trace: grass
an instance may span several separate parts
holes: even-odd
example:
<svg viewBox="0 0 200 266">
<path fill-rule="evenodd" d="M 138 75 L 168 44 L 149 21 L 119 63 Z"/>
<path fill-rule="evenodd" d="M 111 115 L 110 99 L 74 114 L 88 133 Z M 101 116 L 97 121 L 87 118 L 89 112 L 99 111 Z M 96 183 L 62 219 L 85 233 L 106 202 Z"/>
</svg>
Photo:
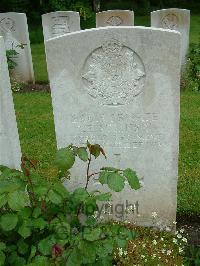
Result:
<svg viewBox="0 0 200 266">
<path fill-rule="evenodd" d="M 48 78 L 47 69 L 46 60 L 44 44 L 42 43 L 38 44 L 34 44 L 31 46 L 32 50 L 33 67 L 34 67 L 35 78 L 36 82 L 41 83 L 46 83 L 48 82 Z"/>
<path fill-rule="evenodd" d="M 21 144 L 22 148 L 22 152 L 31 158 L 34 158 L 40 161 L 39 167 L 39 171 L 43 174 L 50 176 L 54 173 L 54 168 L 52 165 L 49 170 L 48 167 L 55 156 L 56 146 L 53 117 L 50 94 L 43 92 L 31 92 L 33 93 L 14 94 L 14 99 L 18 125 Z M 200 93 L 197 93 L 189 91 L 184 91 L 181 95 L 181 112 L 180 135 L 180 146 L 179 169 L 178 196 L 178 212 L 183 213 L 192 213 L 190 214 L 200 213 L 200 140 L 200 121 L 199 117 L 200 111 Z"/>
</svg>

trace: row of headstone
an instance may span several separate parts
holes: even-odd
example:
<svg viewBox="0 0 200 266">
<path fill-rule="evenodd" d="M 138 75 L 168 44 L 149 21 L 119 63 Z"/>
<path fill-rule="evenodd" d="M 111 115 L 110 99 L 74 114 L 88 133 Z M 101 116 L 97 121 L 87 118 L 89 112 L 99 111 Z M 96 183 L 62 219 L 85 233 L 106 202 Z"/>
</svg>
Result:
<svg viewBox="0 0 200 266">
<path fill-rule="evenodd" d="M 28 29 L 26 14 L 11 12 L 8 13 L 0 13 L 0 35 L 4 37 L 6 48 L 7 50 L 14 49 L 18 54 L 14 59 L 17 65 L 13 71 L 13 74 L 17 80 L 25 82 L 34 82 L 34 76 L 31 52 Z M 151 13 L 151 26 L 154 27 L 175 30 L 181 32 L 181 44 L 182 58 L 181 56 L 182 65 L 184 65 L 189 43 L 190 14 L 190 10 L 176 9 L 167 9 L 155 11 Z M 61 35 L 80 30 L 80 18 L 79 13 L 70 11 L 59 11 L 46 14 L 42 16 L 44 39 L 46 41 L 51 38 L 61 36 Z M 125 10 L 110 10 L 97 13 L 96 18 L 96 27 L 115 26 L 134 26 L 134 12 Z"/>
<path fill-rule="evenodd" d="M 22 13 L 9 12 L 7 13 L 0 13 L 0 36 L 3 36 L 5 42 L 6 50 L 14 49 L 18 54 L 12 58 L 15 62 L 17 64 L 12 73 L 16 80 L 24 82 L 30 82 L 34 83 L 35 79 L 34 78 L 34 74 L 32 60 L 30 44 L 29 37 L 28 27 L 26 15 Z"/>
<path fill-rule="evenodd" d="M 5 48 L 3 37 L 0 37 L 0 164 L 11 168 L 20 170 L 21 154 L 19 139 L 16 121 L 14 108 L 11 89 L 7 63 Z"/>
<path fill-rule="evenodd" d="M 183 66 L 185 63 L 187 53 L 189 44 L 190 17 L 190 11 L 183 9 L 172 8 L 170 9 L 165 9 L 151 12 L 151 27 L 162 28 L 166 29 L 179 31 L 181 34 L 181 49 L 182 53 L 181 60 Z M 80 18 L 77 12 L 66 11 L 47 13 L 42 16 L 42 20 L 44 37 L 45 41 L 51 38 L 60 36 L 64 34 L 80 30 Z M 127 10 L 108 10 L 96 14 L 96 27 L 119 26 L 134 26 L 134 12 Z"/>
<path fill-rule="evenodd" d="M 127 183 L 123 192 L 113 194 L 112 208 L 114 219 L 134 221 L 141 225 L 153 225 L 152 212 L 156 212 L 159 218 L 159 227 L 164 227 L 171 224 L 176 218 L 176 195 L 178 168 L 179 120 L 180 62 L 180 51 L 181 39 L 180 33 L 174 31 L 143 27 L 103 27 L 70 33 L 46 41 L 46 52 L 52 99 L 57 143 L 58 148 L 66 147 L 70 143 L 80 146 L 85 144 L 88 140 L 93 143 L 98 143 L 104 147 L 109 160 L 100 159 L 95 161 L 91 171 L 97 172 L 102 166 L 111 165 L 119 169 L 134 168 L 141 179 L 142 187 L 139 191 L 132 191 Z M 71 181 L 66 182 L 67 187 L 72 189 L 85 185 L 82 176 L 86 166 L 80 162 L 73 168 Z M 95 178 L 89 189 L 108 191 Z M 127 215 L 122 211 L 129 205 L 137 207 L 137 212 Z"/>
</svg>

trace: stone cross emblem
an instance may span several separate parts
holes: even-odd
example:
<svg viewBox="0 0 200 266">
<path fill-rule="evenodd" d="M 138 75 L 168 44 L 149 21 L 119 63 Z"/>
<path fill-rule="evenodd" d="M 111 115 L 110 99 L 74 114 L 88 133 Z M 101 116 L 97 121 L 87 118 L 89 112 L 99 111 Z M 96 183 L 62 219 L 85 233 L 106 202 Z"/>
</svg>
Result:
<svg viewBox="0 0 200 266">
<path fill-rule="evenodd" d="M 122 24 L 123 22 L 123 20 L 118 16 L 113 16 L 109 18 L 106 23 L 111 26 L 118 26 Z"/>
<path fill-rule="evenodd" d="M 4 18 L 0 20 L 0 33 L 1 31 L 4 35 L 6 33 L 15 31 L 15 21 L 13 19 L 9 18 Z"/>
<path fill-rule="evenodd" d="M 144 85 L 145 70 L 141 58 L 130 48 L 124 45 L 117 40 L 112 39 L 93 51 L 89 56 L 84 64 L 82 78 L 86 89 L 89 95 L 94 98 L 98 100 L 101 105 L 122 105 L 130 103 L 133 99 L 143 91 Z"/>
<path fill-rule="evenodd" d="M 165 16 L 162 20 L 162 24 L 164 28 L 172 30 L 176 30 L 178 27 L 178 17 L 174 14 L 169 14 Z"/>
</svg>

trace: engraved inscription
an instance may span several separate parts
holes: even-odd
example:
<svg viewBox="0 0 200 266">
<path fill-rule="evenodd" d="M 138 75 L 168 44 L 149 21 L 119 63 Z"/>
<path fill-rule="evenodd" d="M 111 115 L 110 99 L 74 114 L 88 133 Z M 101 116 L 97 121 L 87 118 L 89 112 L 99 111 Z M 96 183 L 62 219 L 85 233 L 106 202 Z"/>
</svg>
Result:
<svg viewBox="0 0 200 266">
<path fill-rule="evenodd" d="M 12 32 L 16 30 L 16 25 L 14 20 L 10 18 L 4 18 L 0 20 L 0 32 L 2 32 L 4 34 L 10 32 Z"/>
<path fill-rule="evenodd" d="M 65 34 L 70 32 L 69 24 L 69 20 L 68 16 L 55 16 L 57 17 L 52 17 L 52 26 L 51 28 L 52 32 L 52 36 L 55 37 Z"/>
<path fill-rule="evenodd" d="M 109 113 L 109 116 L 105 114 L 92 114 L 82 113 L 72 116 L 72 122 L 74 134 L 69 137 L 75 145 L 84 144 L 88 139 L 92 142 L 97 142 L 102 145 L 107 147 L 128 149 L 133 150 L 131 149 L 139 148 L 146 144 L 152 145 L 157 144 L 158 146 L 162 145 L 162 135 L 157 130 L 156 124 L 159 118 L 156 113 L 136 114 L 127 114 L 120 112 L 118 113 Z"/>
<path fill-rule="evenodd" d="M 169 14 L 165 16 L 162 20 L 162 26 L 167 29 L 176 30 L 177 30 L 178 26 L 178 17 L 174 14 Z"/>
<path fill-rule="evenodd" d="M 118 26 L 122 24 L 123 22 L 122 18 L 121 18 L 118 16 L 113 16 L 109 18 L 106 23 L 111 26 Z"/>
<path fill-rule="evenodd" d="M 123 105 L 129 103 L 138 95 L 142 92 L 144 87 L 144 83 L 145 71 L 144 66 L 139 56 L 131 49 L 123 45 L 119 41 L 111 39 L 112 40 L 103 44 L 103 45 L 92 52 L 87 59 L 83 68 L 82 79 L 84 83 L 84 86 L 88 92 L 89 95 L 98 100 L 99 104 L 108 105 Z"/>
</svg>

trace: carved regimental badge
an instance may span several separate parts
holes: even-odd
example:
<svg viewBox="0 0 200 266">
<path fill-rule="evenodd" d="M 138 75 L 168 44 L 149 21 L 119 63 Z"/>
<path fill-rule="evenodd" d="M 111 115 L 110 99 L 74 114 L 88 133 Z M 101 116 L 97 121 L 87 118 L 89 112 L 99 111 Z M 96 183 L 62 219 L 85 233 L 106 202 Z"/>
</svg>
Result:
<svg viewBox="0 0 200 266">
<path fill-rule="evenodd" d="M 113 16 L 109 18 L 106 23 L 111 26 L 118 26 L 122 24 L 123 22 L 123 20 L 118 16 Z"/>
<path fill-rule="evenodd" d="M 14 28 L 16 28 L 15 21 L 13 19 L 9 18 L 4 18 L 0 20 L 0 33 L 4 34 L 9 32 L 13 32 L 17 29 Z"/>
<path fill-rule="evenodd" d="M 177 30 L 178 26 L 178 17 L 174 14 L 169 14 L 165 16 L 162 20 L 162 24 L 163 28 L 173 30 Z"/>
<path fill-rule="evenodd" d="M 142 62 L 139 56 L 131 49 L 123 45 L 119 42 L 115 40 L 110 41 L 105 43 L 100 47 L 93 51 L 88 57 L 84 65 L 82 77 L 84 85 L 90 96 L 97 99 L 100 104 L 107 105 L 123 105 L 131 102 L 134 98 L 136 96 L 141 93 L 144 87 L 145 70 Z"/>
</svg>

